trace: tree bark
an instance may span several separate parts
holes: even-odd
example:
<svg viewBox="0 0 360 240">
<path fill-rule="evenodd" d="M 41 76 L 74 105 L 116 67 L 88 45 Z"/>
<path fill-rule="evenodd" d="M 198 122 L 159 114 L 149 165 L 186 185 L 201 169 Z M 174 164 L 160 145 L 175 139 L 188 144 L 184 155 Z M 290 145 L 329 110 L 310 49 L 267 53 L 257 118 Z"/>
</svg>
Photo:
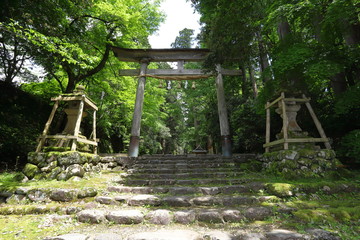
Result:
<svg viewBox="0 0 360 240">
<path fill-rule="evenodd" d="M 283 21 L 279 22 L 278 27 L 278 33 L 280 40 L 284 40 L 291 32 L 290 26 L 287 20 L 281 20 Z"/>
<path fill-rule="evenodd" d="M 251 66 L 248 68 L 249 74 L 249 75 L 252 85 L 253 94 L 254 98 L 257 98 L 258 94 L 258 90 L 256 80 L 254 76 L 254 71 L 252 67 Z"/>
<path fill-rule="evenodd" d="M 242 83 L 241 88 L 243 97 L 246 98 L 249 96 L 248 85 L 248 80 L 246 74 L 246 69 L 244 65 L 241 65 L 240 68 L 243 74 L 242 75 Z"/>
<path fill-rule="evenodd" d="M 347 83 L 344 72 L 341 72 L 331 77 L 331 86 L 334 92 L 335 97 L 336 96 L 340 96 L 339 95 L 347 90 Z"/>
<path fill-rule="evenodd" d="M 259 61 L 260 69 L 262 73 L 263 78 L 263 82 L 267 82 L 268 81 L 272 79 L 267 75 L 265 74 L 266 68 L 267 70 L 269 66 L 269 62 L 268 60 L 266 48 L 264 43 L 261 38 L 261 34 L 260 33 L 256 33 L 256 35 L 258 39 L 259 58 Z"/>
</svg>

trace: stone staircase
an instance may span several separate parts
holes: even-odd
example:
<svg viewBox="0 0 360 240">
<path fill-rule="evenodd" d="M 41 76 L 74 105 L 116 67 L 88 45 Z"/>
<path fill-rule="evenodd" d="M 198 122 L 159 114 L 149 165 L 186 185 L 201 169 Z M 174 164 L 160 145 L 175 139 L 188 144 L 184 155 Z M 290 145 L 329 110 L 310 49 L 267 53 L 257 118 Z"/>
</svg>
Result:
<svg viewBox="0 0 360 240">
<path fill-rule="evenodd" d="M 264 190 L 264 183 L 254 182 L 250 179 L 244 179 L 231 158 L 223 158 L 216 156 L 210 157 L 175 157 L 169 158 L 149 157 L 139 158 L 127 174 L 123 174 L 121 179 L 116 181 L 117 185 L 109 186 L 107 196 L 99 196 L 95 198 L 96 202 L 106 205 L 121 206 L 122 208 L 147 207 L 149 212 L 145 215 L 139 210 L 131 209 L 123 214 L 134 214 L 134 218 L 124 221 L 128 223 L 139 223 L 146 220 L 155 224 L 174 223 L 189 224 L 195 221 L 209 223 L 224 223 L 237 222 L 241 220 L 263 220 L 272 215 L 272 209 L 260 205 L 265 202 L 277 200 L 275 196 L 257 195 L 256 193 Z M 119 209 L 110 210 L 102 217 L 94 217 L 101 212 L 97 211 L 91 216 L 91 210 L 85 210 L 77 214 L 81 222 L 99 222 L 109 220 L 118 223 L 124 223 L 123 215 L 118 219 L 112 215 L 112 211 L 120 215 Z"/>
<path fill-rule="evenodd" d="M 53 190 L 49 197 L 50 201 L 68 203 L 67 208 L 39 207 L 42 213 L 53 213 L 53 208 L 57 214 L 68 216 L 83 224 L 90 224 L 88 229 L 82 228 L 72 233 L 45 239 L 70 240 L 109 240 L 113 239 L 142 240 L 168 240 L 172 239 L 201 240 L 213 240 L 270 239 L 274 240 L 299 239 L 340 239 L 330 233 L 319 229 L 311 233 L 303 234 L 278 228 L 273 220 L 281 214 L 290 216 L 293 210 L 282 204 L 291 194 L 273 195 L 266 183 L 261 181 L 261 174 L 247 174 L 241 171 L 241 164 L 255 155 L 241 155 L 231 158 L 226 158 L 215 155 L 204 156 L 145 156 L 138 158 L 128 167 L 127 171 L 109 182 L 107 189 L 94 191 L 90 186 L 84 186 L 89 189 L 84 193 L 75 189 L 67 189 Z M 40 199 L 47 199 L 44 192 L 37 190 L 33 194 Z M 13 215 L 16 210 L 10 209 Z M 30 193 L 25 193 L 29 199 Z"/>
<path fill-rule="evenodd" d="M 267 207 L 265 203 L 280 201 L 278 197 L 264 194 L 266 184 L 242 177 L 244 174 L 238 169 L 239 164 L 235 163 L 233 158 L 224 158 L 220 156 L 145 156 L 137 159 L 131 167 L 118 179 L 102 195 L 98 195 L 94 200 L 99 204 L 96 208 L 86 209 L 77 213 L 77 218 L 80 222 L 98 224 L 110 223 L 125 225 L 138 225 L 147 224 L 162 226 L 161 231 L 153 231 L 145 233 L 134 234 L 125 239 L 210 239 L 214 240 L 247 239 L 305 239 L 301 234 L 284 230 L 277 230 L 259 233 L 230 233 L 224 230 L 215 232 L 211 230 L 191 231 L 201 226 L 205 227 L 214 226 L 221 229 L 228 225 L 239 223 L 252 223 L 269 218 L 275 214 L 271 207 Z M 245 161 L 254 155 L 243 155 L 241 161 Z M 180 225 L 185 226 L 186 231 L 179 231 L 182 227 L 173 228 Z"/>
</svg>

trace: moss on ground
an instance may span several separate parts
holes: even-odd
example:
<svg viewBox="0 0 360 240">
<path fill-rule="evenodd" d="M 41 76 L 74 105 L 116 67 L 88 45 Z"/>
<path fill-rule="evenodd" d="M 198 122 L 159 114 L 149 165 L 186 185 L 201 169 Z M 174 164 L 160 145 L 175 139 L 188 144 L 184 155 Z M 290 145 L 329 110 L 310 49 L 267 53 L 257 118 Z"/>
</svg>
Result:
<svg viewBox="0 0 360 240">
<path fill-rule="evenodd" d="M 0 238 L 8 240 L 21 239 L 42 239 L 48 236 L 56 236 L 61 235 L 73 230 L 78 227 L 72 221 L 71 219 L 54 221 L 50 221 L 46 216 L 40 215 L 21 215 L 1 216 L 0 214 L 0 226 L 2 226 L 0 230 Z"/>
<path fill-rule="evenodd" d="M 33 180 L 26 182 L 21 182 L 20 173 L 4 173 L 0 174 L 0 191 L 7 191 L 14 192 L 17 188 L 21 187 L 25 187 L 30 189 L 39 188 L 53 188 L 76 189 L 81 189 L 90 186 L 99 190 L 106 189 L 108 185 L 108 183 L 112 181 L 112 179 L 118 177 L 121 171 L 104 171 L 99 174 L 93 174 L 93 176 L 89 178 L 83 178 L 78 181 L 68 181 L 46 180 Z"/>
</svg>

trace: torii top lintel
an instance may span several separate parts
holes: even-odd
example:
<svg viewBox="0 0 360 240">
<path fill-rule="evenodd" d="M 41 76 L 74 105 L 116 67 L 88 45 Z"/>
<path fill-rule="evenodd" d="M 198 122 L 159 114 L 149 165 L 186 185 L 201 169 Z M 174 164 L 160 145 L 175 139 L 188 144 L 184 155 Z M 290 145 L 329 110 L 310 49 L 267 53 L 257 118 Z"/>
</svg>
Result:
<svg viewBox="0 0 360 240">
<path fill-rule="evenodd" d="M 206 57 L 210 54 L 210 49 L 133 49 L 123 48 L 112 46 L 112 49 L 115 55 L 120 61 L 131 62 L 138 62 L 142 60 L 146 59 L 151 62 L 173 62 L 182 61 L 195 62 L 204 61 Z"/>
</svg>

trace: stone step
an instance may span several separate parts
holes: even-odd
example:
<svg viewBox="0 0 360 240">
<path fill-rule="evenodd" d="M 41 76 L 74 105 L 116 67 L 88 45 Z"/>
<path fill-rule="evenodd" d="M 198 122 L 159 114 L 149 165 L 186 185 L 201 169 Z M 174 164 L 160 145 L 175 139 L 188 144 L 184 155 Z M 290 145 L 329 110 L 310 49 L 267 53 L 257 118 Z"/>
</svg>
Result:
<svg viewBox="0 0 360 240">
<path fill-rule="evenodd" d="M 155 207 L 160 206 L 173 207 L 177 208 L 182 207 L 223 207 L 246 206 L 255 206 L 260 204 L 264 202 L 278 202 L 280 199 L 274 196 L 235 196 L 231 195 L 211 196 L 173 196 L 171 195 L 163 196 L 148 194 L 141 194 L 137 195 L 130 195 L 106 196 L 99 196 L 95 198 L 95 201 L 101 204 L 110 205 L 125 205 L 134 207 L 135 206 L 150 206 Z"/>
<path fill-rule="evenodd" d="M 122 179 L 116 182 L 123 185 L 134 186 L 170 186 L 174 185 L 179 186 L 208 185 L 236 185 L 245 183 L 249 180 L 240 178 L 228 179 L 176 179 L 173 178 L 169 179 L 150 179 L 152 180 L 146 179 Z"/>
<path fill-rule="evenodd" d="M 157 174 L 153 173 L 149 174 L 148 173 L 134 174 L 128 176 L 127 179 L 185 179 L 204 178 L 202 179 L 211 178 L 219 178 L 238 177 L 243 175 L 243 173 L 241 172 L 219 172 L 215 171 L 215 172 L 208 173 L 210 172 L 205 172 L 177 173 Z"/>
<path fill-rule="evenodd" d="M 160 169 L 164 168 L 173 169 L 191 169 L 198 168 L 196 169 L 209 168 L 235 168 L 235 164 L 233 163 L 164 163 L 158 164 L 144 163 L 138 164 L 140 163 L 135 163 L 132 167 L 132 168 L 141 169 Z"/>
<path fill-rule="evenodd" d="M 199 194 L 207 195 L 226 194 L 252 193 L 256 193 L 260 191 L 265 191 L 265 184 L 258 182 L 249 183 L 240 185 L 231 185 L 212 187 L 171 187 L 173 186 L 167 187 L 141 187 L 119 186 L 111 186 L 107 188 L 109 192 L 129 193 L 140 194 L 153 194 L 151 193 L 160 194 L 164 194 L 168 193 L 174 195 Z"/>
<path fill-rule="evenodd" d="M 167 225 L 171 223 L 186 224 L 190 224 L 195 222 L 216 223 L 228 223 L 239 222 L 245 220 L 250 221 L 263 220 L 273 215 L 271 208 L 263 207 L 245 207 L 247 208 L 225 209 L 203 209 L 201 208 L 185 210 L 174 210 L 160 209 L 148 211 L 149 210 L 129 209 L 124 210 L 120 209 L 93 209 L 81 210 L 76 214 L 78 221 L 86 223 L 106 223 L 111 222 L 115 224 L 133 224 L 148 223 L 160 225 Z"/>
<path fill-rule="evenodd" d="M 120 232 L 114 233 L 111 231 L 98 230 L 99 232 L 92 231 L 88 233 L 81 232 L 81 233 L 76 232 L 68 234 L 61 235 L 54 237 L 48 237 L 43 240 L 75 240 L 73 239 L 81 240 L 92 239 L 113 240 L 117 239 L 130 240 L 207 240 L 211 239 L 212 240 L 251 239 L 255 240 L 260 239 L 283 240 L 288 239 L 304 240 L 309 239 L 323 239 L 336 240 L 341 239 L 334 233 L 320 229 L 310 229 L 306 230 L 306 233 L 299 233 L 295 231 L 291 231 L 284 229 L 279 229 L 266 227 L 251 231 L 244 231 L 230 232 L 224 229 L 219 230 L 211 229 L 200 230 L 195 228 L 193 229 L 190 227 L 186 229 L 181 228 L 175 229 L 172 227 L 162 226 L 161 229 L 154 228 L 145 230 L 141 228 L 131 227 L 132 231 L 124 231 L 127 233 Z M 160 222 L 157 224 L 164 224 Z"/>
<path fill-rule="evenodd" d="M 175 163 L 191 164 L 204 163 L 232 163 L 234 162 L 233 159 L 178 159 L 174 160 L 162 159 L 138 159 L 140 160 L 136 160 L 135 163 L 142 163 L 155 164 L 170 163 L 168 164 Z"/>
<path fill-rule="evenodd" d="M 164 174 L 183 173 L 202 172 L 204 173 L 209 172 L 214 172 L 214 168 L 193 168 L 189 169 L 163 168 L 154 168 L 156 169 L 150 168 L 143 168 L 141 169 L 131 168 L 127 170 L 128 173 L 133 174 L 139 173 L 160 174 Z M 234 170 L 234 168 L 216 168 L 216 171 L 219 172 L 233 172 Z"/>
</svg>

